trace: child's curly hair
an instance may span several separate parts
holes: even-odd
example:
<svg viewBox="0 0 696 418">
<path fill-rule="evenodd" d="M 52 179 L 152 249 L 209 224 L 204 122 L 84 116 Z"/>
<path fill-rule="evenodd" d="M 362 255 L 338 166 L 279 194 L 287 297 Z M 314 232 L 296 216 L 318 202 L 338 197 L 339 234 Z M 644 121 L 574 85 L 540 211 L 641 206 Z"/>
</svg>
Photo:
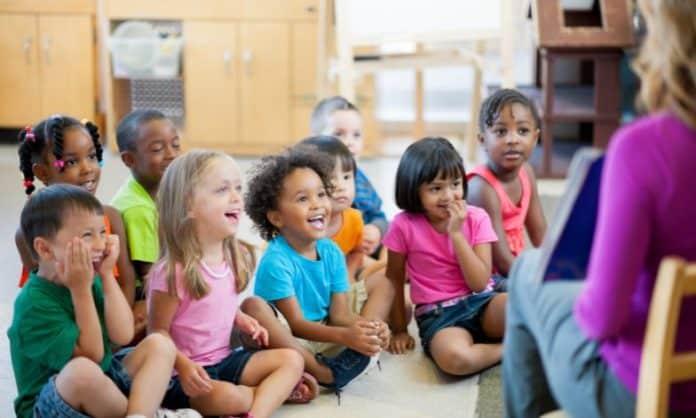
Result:
<svg viewBox="0 0 696 418">
<path fill-rule="evenodd" d="M 262 238 L 268 241 L 278 234 L 279 230 L 267 219 L 268 212 L 277 209 L 278 201 L 285 178 L 295 170 L 301 168 L 310 168 L 318 174 L 328 194 L 331 195 L 331 161 L 324 155 L 317 152 L 316 148 L 303 145 L 297 145 L 279 154 L 265 157 L 250 171 L 247 191 L 245 195 L 245 210 L 254 223 Z"/>
</svg>

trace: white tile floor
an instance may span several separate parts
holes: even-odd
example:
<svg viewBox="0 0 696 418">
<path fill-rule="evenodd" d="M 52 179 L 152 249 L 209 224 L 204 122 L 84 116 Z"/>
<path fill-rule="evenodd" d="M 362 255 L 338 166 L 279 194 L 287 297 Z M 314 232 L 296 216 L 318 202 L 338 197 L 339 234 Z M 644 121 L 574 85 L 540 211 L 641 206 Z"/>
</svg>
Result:
<svg viewBox="0 0 696 418">
<path fill-rule="evenodd" d="M 420 348 L 406 356 L 394 356 L 384 353 L 381 359 L 382 370 L 373 369 L 370 373 L 346 388 L 339 407 L 335 396 L 325 393 L 308 406 L 284 406 L 274 415 L 278 417 L 377 417 L 474 417 L 478 390 L 478 377 L 455 379 L 438 372 L 431 361 L 427 359 Z M 16 394 L 9 353 L 9 344 L 5 334 L 11 319 L 12 303 L 18 290 L 16 285 L 20 270 L 20 264 L 14 243 L 14 236 L 24 198 L 15 146 L 0 146 L 0 174 L 4 180 L 0 184 L 0 213 L 6 220 L 0 227 L 0 276 L 4 278 L 0 283 L 0 417 L 13 417 L 12 402 Z M 361 165 L 372 180 L 384 201 L 385 211 L 391 218 L 398 210 L 393 202 L 393 185 L 398 159 L 392 157 L 361 161 Z M 116 155 L 107 154 L 98 194 L 104 203 L 109 201 L 128 173 Z M 540 184 L 541 194 L 559 195 L 563 188 L 563 182 L 545 182 Z M 242 224 L 239 236 L 260 243 L 260 238 L 252 231 L 248 220 Z M 240 166 L 244 172 L 252 165 L 255 159 L 239 159 Z M 413 322 L 410 327 L 412 335 L 417 335 Z"/>
</svg>

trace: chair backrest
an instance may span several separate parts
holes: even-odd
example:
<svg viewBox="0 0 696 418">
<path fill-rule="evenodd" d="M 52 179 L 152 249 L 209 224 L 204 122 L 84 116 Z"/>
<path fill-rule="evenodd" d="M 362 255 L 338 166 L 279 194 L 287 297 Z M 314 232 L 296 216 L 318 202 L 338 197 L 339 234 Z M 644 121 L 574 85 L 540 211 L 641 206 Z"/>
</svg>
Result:
<svg viewBox="0 0 696 418">
<path fill-rule="evenodd" d="M 696 296 L 696 263 L 687 263 L 683 259 L 668 257 L 661 262 L 651 301 L 643 348 L 638 387 L 636 417 L 641 418 L 649 418 L 668 417 L 670 384 L 696 379 L 696 351 L 674 353 L 677 326 L 683 299 L 688 296 Z"/>
</svg>

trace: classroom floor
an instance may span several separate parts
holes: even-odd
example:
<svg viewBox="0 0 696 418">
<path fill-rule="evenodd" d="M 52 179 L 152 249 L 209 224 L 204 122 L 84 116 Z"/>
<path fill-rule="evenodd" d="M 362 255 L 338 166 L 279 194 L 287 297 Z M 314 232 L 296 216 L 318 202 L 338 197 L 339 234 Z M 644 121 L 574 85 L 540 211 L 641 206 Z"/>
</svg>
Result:
<svg viewBox="0 0 696 418">
<path fill-rule="evenodd" d="M 376 368 L 343 390 L 340 406 L 336 396 L 325 392 L 309 405 L 284 405 L 274 416 L 283 418 L 304 417 L 330 418 L 355 417 L 378 417 L 422 418 L 496 416 L 483 411 L 500 411 L 500 392 L 494 388 L 480 391 L 487 399 L 479 399 L 479 375 L 464 379 L 451 377 L 439 372 L 418 346 L 413 353 L 397 357 L 384 352 L 381 357 L 381 371 Z M 22 206 L 25 200 L 15 146 L 0 144 L 0 177 L 4 179 L 0 186 L 0 216 L 6 220 L 0 227 L 0 297 L 0 418 L 13 416 L 12 402 L 16 394 L 6 333 L 12 316 L 12 303 L 18 290 L 16 285 L 20 270 L 20 264 L 14 243 L 14 236 Z M 398 211 L 392 200 L 394 176 L 399 157 L 384 157 L 359 162 L 385 201 L 384 208 L 389 218 Z M 97 196 L 107 203 L 129 173 L 115 154 L 106 153 L 106 159 Z M 541 181 L 539 187 L 548 220 L 551 218 L 555 200 L 562 192 L 564 185 L 563 181 Z M 259 243 L 260 239 L 252 230 L 247 220 L 241 224 L 240 237 Z M 256 159 L 237 159 L 244 173 Z M 409 328 L 412 336 L 418 336 L 413 321 Z M 497 374 L 495 368 L 491 374 L 495 378 Z"/>
</svg>

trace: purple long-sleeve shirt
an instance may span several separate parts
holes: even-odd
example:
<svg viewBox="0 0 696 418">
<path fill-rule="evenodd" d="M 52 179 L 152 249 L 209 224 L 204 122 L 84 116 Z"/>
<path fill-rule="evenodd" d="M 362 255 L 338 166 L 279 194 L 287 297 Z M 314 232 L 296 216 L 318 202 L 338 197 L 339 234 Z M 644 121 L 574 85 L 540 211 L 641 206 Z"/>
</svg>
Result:
<svg viewBox="0 0 696 418">
<path fill-rule="evenodd" d="M 691 261 L 696 260 L 696 130 L 691 129 L 672 114 L 663 113 L 646 117 L 620 130 L 614 135 L 607 152 L 601 187 L 598 220 L 586 283 L 575 305 L 575 315 L 581 328 L 589 338 L 600 341 L 601 355 L 615 374 L 632 392 L 636 393 L 647 316 L 659 263 L 664 256 L 677 255 Z M 696 299 L 684 302 L 679 325 L 676 346 L 677 351 L 696 348 Z M 681 384 L 672 387 L 670 405 L 676 411 L 696 411 L 696 384 Z"/>
</svg>

